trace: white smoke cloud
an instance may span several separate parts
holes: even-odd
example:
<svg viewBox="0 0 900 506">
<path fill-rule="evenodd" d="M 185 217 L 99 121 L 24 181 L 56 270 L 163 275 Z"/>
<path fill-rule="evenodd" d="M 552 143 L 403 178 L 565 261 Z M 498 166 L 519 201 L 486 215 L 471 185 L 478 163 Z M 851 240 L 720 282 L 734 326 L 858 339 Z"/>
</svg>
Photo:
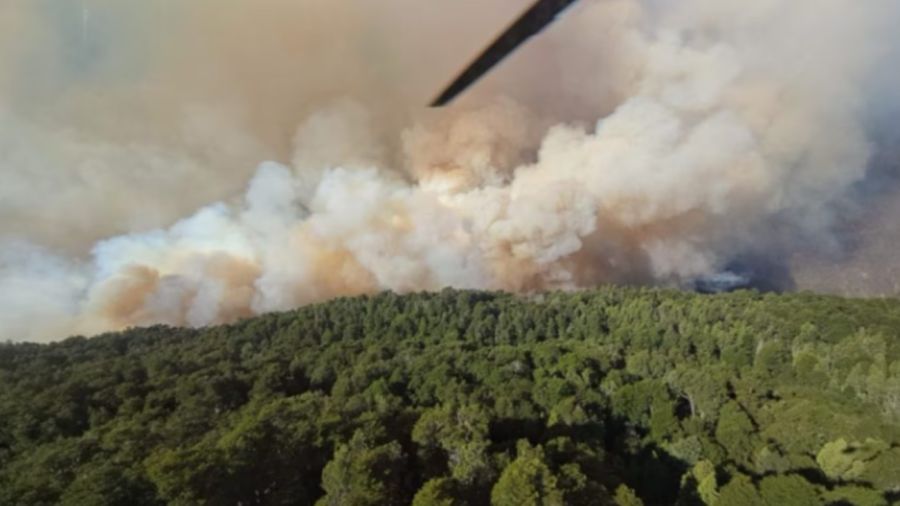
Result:
<svg viewBox="0 0 900 506">
<path fill-rule="evenodd" d="M 415 111 L 409 96 L 431 97 L 414 91 L 438 84 L 423 75 L 440 68 L 446 77 L 456 70 L 445 55 L 419 72 L 391 50 L 402 47 L 389 30 L 419 14 L 426 22 L 413 30 L 436 29 L 459 15 L 482 13 L 500 28 L 524 2 L 500 2 L 490 8 L 462 3 L 444 19 L 426 7 L 399 0 L 391 19 L 356 2 L 278 8 L 262 13 L 242 3 L 183 10 L 182 25 L 217 41 L 188 44 L 181 55 L 160 51 L 148 68 L 169 69 L 171 83 L 186 84 L 190 92 L 179 96 L 171 87 L 111 86 L 101 76 L 50 108 L 7 109 L 0 117 L 0 167 L 5 183 L 0 192 L 0 337 L 38 340 L 153 323 L 201 326 L 345 295 L 388 289 L 404 292 L 455 287 L 516 290 L 573 289 L 609 282 L 688 286 L 696 279 L 715 275 L 748 249 L 783 248 L 783 232 L 825 243 L 832 239 L 833 207 L 865 174 L 873 149 L 867 135 L 867 108 L 872 100 L 891 101 L 878 68 L 896 39 L 888 30 L 900 11 L 887 1 L 767 0 L 749 5 L 736 1 L 588 0 L 482 84 L 460 106 L 442 111 Z M 279 53 L 270 69 L 253 51 L 278 45 L 263 39 L 243 48 L 235 39 L 212 37 L 242 18 L 270 23 L 276 42 L 299 48 L 297 66 L 306 58 L 327 69 L 343 57 L 362 65 L 313 77 L 291 71 L 282 77 L 297 89 L 252 81 L 253 74 L 269 76 L 287 60 Z M 220 89 L 187 79 L 191 62 L 217 76 L 235 76 Z M 285 14 L 311 15 L 310 33 L 280 32 Z M 317 32 L 337 41 L 324 58 L 305 45 L 320 41 Z M 126 109 L 148 125 L 110 128 Z M 84 97 L 97 89 L 115 92 L 111 103 Z M 267 154 L 289 162 L 263 162 L 251 177 L 247 168 Z M 78 255 L 85 242 L 101 238 L 84 258 Z M 141 99 L 160 107 L 131 109 Z M 84 117 L 85 103 L 103 105 Z M 299 126 L 283 130 L 292 117 Z"/>
</svg>

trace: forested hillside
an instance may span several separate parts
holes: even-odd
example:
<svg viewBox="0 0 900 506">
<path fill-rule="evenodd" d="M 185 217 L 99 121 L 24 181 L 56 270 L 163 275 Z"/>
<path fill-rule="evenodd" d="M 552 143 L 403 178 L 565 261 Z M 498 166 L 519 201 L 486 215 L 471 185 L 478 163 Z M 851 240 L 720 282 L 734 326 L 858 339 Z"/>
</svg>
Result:
<svg viewBox="0 0 900 506">
<path fill-rule="evenodd" d="M 803 294 L 775 295 L 741 292 L 711 296 L 649 289 L 605 288 L 594 291 L 530 297 L 446 290 L 437 294 L 381 295 L 341 300 L 210 329 L 147 328 L 48 345 L 10 344 L 0 346 L 0 505 L 308 504 L 327 505 L 635 505 L 642 504 L 773 505 L 884 505 L 900 499 L 900 302 L 893 300 L 852 300 Z"/>
</svg>

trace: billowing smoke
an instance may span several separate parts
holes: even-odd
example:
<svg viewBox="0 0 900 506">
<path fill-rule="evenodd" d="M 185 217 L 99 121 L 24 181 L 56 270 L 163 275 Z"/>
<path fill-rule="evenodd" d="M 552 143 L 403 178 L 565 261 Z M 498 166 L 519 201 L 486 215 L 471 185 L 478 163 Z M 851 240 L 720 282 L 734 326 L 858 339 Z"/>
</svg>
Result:
<svg viewBox="0 0 900 506">
<path fill-rule="evenodd" d="M 43 0 L 0 4 L 0 338 L 39 340 L 154 323 L 202 326 L 346 295 L 389 289 L 402 292 L 457 287 L 521 291 L 584 288 L 607 282 L 689 287 L 760 275 L 772 286 L 791 287 L 865 252 L 868 232 L 851 245 L 844 230 L 872 220 L 875 196 L 864 188 L 873 163 L 892 167 L 891 143 L 876 135 L 892 121 L 876 114 L 900 104 L 888 65 L 896 54 L 900 7 L 889 0 L 586 0 L 448 110 L 427 110 L 422 107 L 492 36 L 530 2 L 524 0 L 421 2 L 416 0 L 206 1 Z"/>
</svg>

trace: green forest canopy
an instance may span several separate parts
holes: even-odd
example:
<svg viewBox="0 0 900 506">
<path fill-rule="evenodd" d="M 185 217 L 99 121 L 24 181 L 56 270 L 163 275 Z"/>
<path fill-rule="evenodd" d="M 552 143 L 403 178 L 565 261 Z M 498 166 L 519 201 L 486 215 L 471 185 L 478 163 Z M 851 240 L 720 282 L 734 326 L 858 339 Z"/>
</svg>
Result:
<svg viewBox="0 0 900 506">
<path fill-rule="evenodd" d="M 605 287 L 592 291 L 523 297 L 505 294 L 447 290 L 439 293 L 348 298 L 207 329 L 153 327 L 47 344 L 0 344 L 0 505 L 296 504 L 337 505 L 653 505 L 886 505 L 900 498 L 900 301 L 856 300 L 806 294 L 774 295 L 746 291 L 712 296 L 651 289 Z"/>
</svg>

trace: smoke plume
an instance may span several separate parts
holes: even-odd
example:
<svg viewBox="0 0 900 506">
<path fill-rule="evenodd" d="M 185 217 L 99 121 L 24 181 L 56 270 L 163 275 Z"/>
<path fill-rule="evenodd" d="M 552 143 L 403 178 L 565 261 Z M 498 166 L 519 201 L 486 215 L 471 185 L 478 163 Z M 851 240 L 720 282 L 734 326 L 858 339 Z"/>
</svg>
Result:
<svg viewBox="0 0 900 506">
<path fill-rule="evenodd" d="M 606 282 L 691 287 L 704 280 L 760 275 L 771 286 L 842 290 L 821 280 L 849 265 L 894 272 L 884 259 L 894 226 L 880 216 L 892 209 L 896 144 L 882 133 L 894 124 L 899 89 L 888 65 L 897 54 L 900 7 L 888 0 L 677 0 L 584 0 L 450 108 L 430 111 L 421 106 L 529 2 L 525 0 L 422 2 L 414 0 L 202 1 L 43 0 L 0 4 L 0 339 L 44 340 L 156 323 L 203 326 L 337 297 L 389 289 L 404 292 L 455 287 L 522 291 L 584 288 Z"/>
</svg>

